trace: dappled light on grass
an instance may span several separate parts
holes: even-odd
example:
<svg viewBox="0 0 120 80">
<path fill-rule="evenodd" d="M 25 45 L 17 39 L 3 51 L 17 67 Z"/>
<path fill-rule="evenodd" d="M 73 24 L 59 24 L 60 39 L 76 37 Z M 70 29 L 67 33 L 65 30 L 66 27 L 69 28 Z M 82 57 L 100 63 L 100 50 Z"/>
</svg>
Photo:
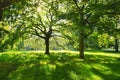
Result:
<svg viewBox="0 0 120 80">
<path fill-rule="evenodd" d="M 52 52 L 51 55 L 45 55 L 42 53 L 28 52 L 30 53 L 14 53 L 10 54 L 6 53 L 0 55 L 0 80 L 57 80 L 55 79 L 60 80 L 116 80 L 120 78 L 120 71 L 119 66 L 120 68 L 120 57 L 111 56 L 101 55 L 91 55 L 90 53 L 85 55 L 85 60 L 83 61 L 82 62 L 80 58 L 79 60 L 78 54 L 77 54 L 73 52 L 62 52 L 60 53 L 56 52 Z M 119 55 L 118 53 L 117 55 Z"/>
<path fill-rule="evenodd" d="M 120 69 L 117 70 L 119 71 L 117 71 L 111 68 L 114 68 L 112 67 L 116 68 L 117 67 L 116 65 L 112 64 L 107 65 L 109 64 L 106 65 L 102 64 L 94 64 L 92 68 L 92 70 L 94 73 L 95 74 L 99 76 L 104 80 L 119 80 L 120 76 L 120 70 L 119 72 Z M 118 65 L 120 65 L 119 63 Z M 113 66 L 116 66 L 116 67 L 115 67 Z M 117 74 L 117 75 L 116 76 L 116 74 Z M 119 74 L 119 75 L 118 76 L 118 74 Z"/>
</svg>

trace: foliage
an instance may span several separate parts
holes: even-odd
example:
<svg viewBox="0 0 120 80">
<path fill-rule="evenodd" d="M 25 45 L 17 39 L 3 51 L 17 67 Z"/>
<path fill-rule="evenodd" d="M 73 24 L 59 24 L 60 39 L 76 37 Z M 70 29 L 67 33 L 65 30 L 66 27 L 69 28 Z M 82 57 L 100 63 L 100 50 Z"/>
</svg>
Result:
<svg viewBox="0 0 120 80">
<path fill-rule="evenodd" d="M 114 44 L 114 37 L 112 37 L 107 34 L 103 34 L 101 35 L 98 36 L 99 41 L 98 39 L 99 46 L 105 48 L 112 47 Z"/>
<path fill-rule="evenodd" d="M 89 36 L 89 37 L 86 39 L 86 41 L 85 41 L 85 49 L 101 49 L 101 47 L 100 47 L 98 42 L 100 41 L 98 40 L 99 39 L 98 36 L 100 35 L 97 32 L 93 32 L 94 33 Z M 101 38 L 101 37 L 100 37 Z M 101 39 L 100 39 L 101 40 Z"/>
<path fill-rule="evenodd" d="M 19 41 L 20 38 L 23 38 L 23 35 L 26 35 L 24 34 L 29 32 L 28 28 L 29 24 L 28 22 L 25 22 L 26 18 L 24 16 L 28 15 L 25 13 L 27 13 L 26 9 L 27 5 L 26 1 L 23 5 L 23 2 L 18 2 L 20 3 L 13 3 L 9 4 L 6 8 L 5 6 L 2 16 L 3 18 L 1 22 L 0 27 L 2 30 L 3 31 L 4 31 L 3 33 L 0 34 L 5 35 L 5 33 L 4 33 L 6 30 L 8 34 L 0 39 L 1 44 L 0 46 L 1 50 L 0 51 L 5 51 L 7 49 L 11 49 L 13 48 L 15 43 L 17 42 L 15 41 Z"/>
</svg>

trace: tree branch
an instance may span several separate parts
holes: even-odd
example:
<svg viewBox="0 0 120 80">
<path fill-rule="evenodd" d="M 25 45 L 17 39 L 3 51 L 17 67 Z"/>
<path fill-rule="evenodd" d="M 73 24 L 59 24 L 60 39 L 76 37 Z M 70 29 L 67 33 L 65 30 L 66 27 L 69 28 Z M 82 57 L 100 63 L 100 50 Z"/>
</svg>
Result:
<svg viewBox="0 0 120 80">
<path fill-rule="evenodd" d="M 78 5 L 76 0 L 73 0 L 73 1 L 78 9 L 81 10 L 81 9 Z"/>
<path fill-rule="evenodd" d="M 89 13 L 85 20 L 86 21 L 91 17 L 92 13 Z"/>
<path fill-rule="evenodd" d="M 33 30 L 35 30 L 35 34 L 33 32 L 33 35 L 35 35 L 39 37 L 45 39 L 45 37 L 40 35 L 36 29 Z"/>
<path fill-rule="evenodd" d="M 45 36 L 46 34 L 46 30 L 43 31 L 42 28 L 43 27 L 37 26 L 34 27 L 41 31 Z"/>
<path fill-rule="evenodd" d="M 43 22 L 41 17 L 38 13 L 39 20 L 41 24 L 39 24 L 43 26 L 41 27 L 43 27 L 45 32 L 46 32 L 46 27 Z"/>
</svg>

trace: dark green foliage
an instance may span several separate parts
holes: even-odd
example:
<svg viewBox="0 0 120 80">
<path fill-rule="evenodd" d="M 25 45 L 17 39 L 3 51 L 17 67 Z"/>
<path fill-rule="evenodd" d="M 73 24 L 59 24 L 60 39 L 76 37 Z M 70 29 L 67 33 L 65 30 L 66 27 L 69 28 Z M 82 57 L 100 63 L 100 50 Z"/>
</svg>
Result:
<svg viewBox="0 0 120 80">
<path fill-rule="evenodd" d="M 17 3 L 18 5 L 21 4 L 26 4 L 26 1 L 29 1 L 27 0 L 0 0 L 0 22 L 2 19 L 4 14 L 10 14 L 6 12 L 7 13 L 3 12 L 7 9 L 4 9 L 9 6 Z"/>
<path fill-rule="evenodd" d="M 0 51 L 4 51 L 10 49 L 8 50 L 13 49 L 14 45 L 21 37 L 23 38 L 25 34 L 29 32 L 28 25 L 29 27 L 29 23 L 25 22 L 26 18 L 24 17 L 27 15 L 27 11 L 25 11 L 26 7 L 28 7 L 28 3 L 26 2 L 27 0 L 22 1 L 22 0 L 21 1 L 17 0 L 9 0 L 5 2 L 6 4 L 5 6 L 3 3 L 4 7 L 2 11 L 2 21 L 0 23 L 1 23 L 0 26 L 0 34 L 3 34 L 1 35 L 0 36 L 4 35 L 4 37 L 1 37 L 0 40 Z M 2 29 L 2 33 L 1 31 Z M 4 1 L 3 2 L 4 4 Z"/>
<path fill-rule="evenodd" d="M 23 26 L 23 24 L 19 24 L 14 26 L 16 29 L 13 31 L 15 32 L 9 31 L 9 34 L 6 35 L 2 38 L 1 38 L 0 42 L 1 40 L 0 48 L 1 50 L 0 51 L 5 51 L 7 49 L 12 49 L 14 45 L 19 39 L 23 37 L 23 36 L 26 32 L 25 31 L 21 31 L 21 30 Z M 4 41 L 3 42 L 3 40 L 4 40 Z"/>
<path fill-rule="evenodd" d="M 85 49 L 101 49 L 101 47 L 99 45 L 98 33 L 95 32 L 92 34 L 86 39 L 85 44 Z"/>
</svg>

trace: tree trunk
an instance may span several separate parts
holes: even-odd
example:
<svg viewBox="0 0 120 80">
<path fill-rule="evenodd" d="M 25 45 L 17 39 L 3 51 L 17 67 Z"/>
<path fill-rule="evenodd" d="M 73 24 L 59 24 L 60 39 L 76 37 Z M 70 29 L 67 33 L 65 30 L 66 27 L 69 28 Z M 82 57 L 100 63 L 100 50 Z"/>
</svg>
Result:
<svg viewBox="0 0 120 80">
<path fill-rule="evenodd" d="M 45 41 L 46 50 L 45 48 L 45 54 L 49 54 L 47 55 L 51 54 L 49 52 L 49 38 L 46 38 Z"/>
<path fill-rule="evenodd" d="M 84 38 L 80 38 L 79 48 L 80 56 L 81 59 L 84 59 Z"/>
<path fill-rule="evenodd" d="M 118 40 L 119 39 L 115 38 L 115 51 L 118 52 Z"/>
</svg>

